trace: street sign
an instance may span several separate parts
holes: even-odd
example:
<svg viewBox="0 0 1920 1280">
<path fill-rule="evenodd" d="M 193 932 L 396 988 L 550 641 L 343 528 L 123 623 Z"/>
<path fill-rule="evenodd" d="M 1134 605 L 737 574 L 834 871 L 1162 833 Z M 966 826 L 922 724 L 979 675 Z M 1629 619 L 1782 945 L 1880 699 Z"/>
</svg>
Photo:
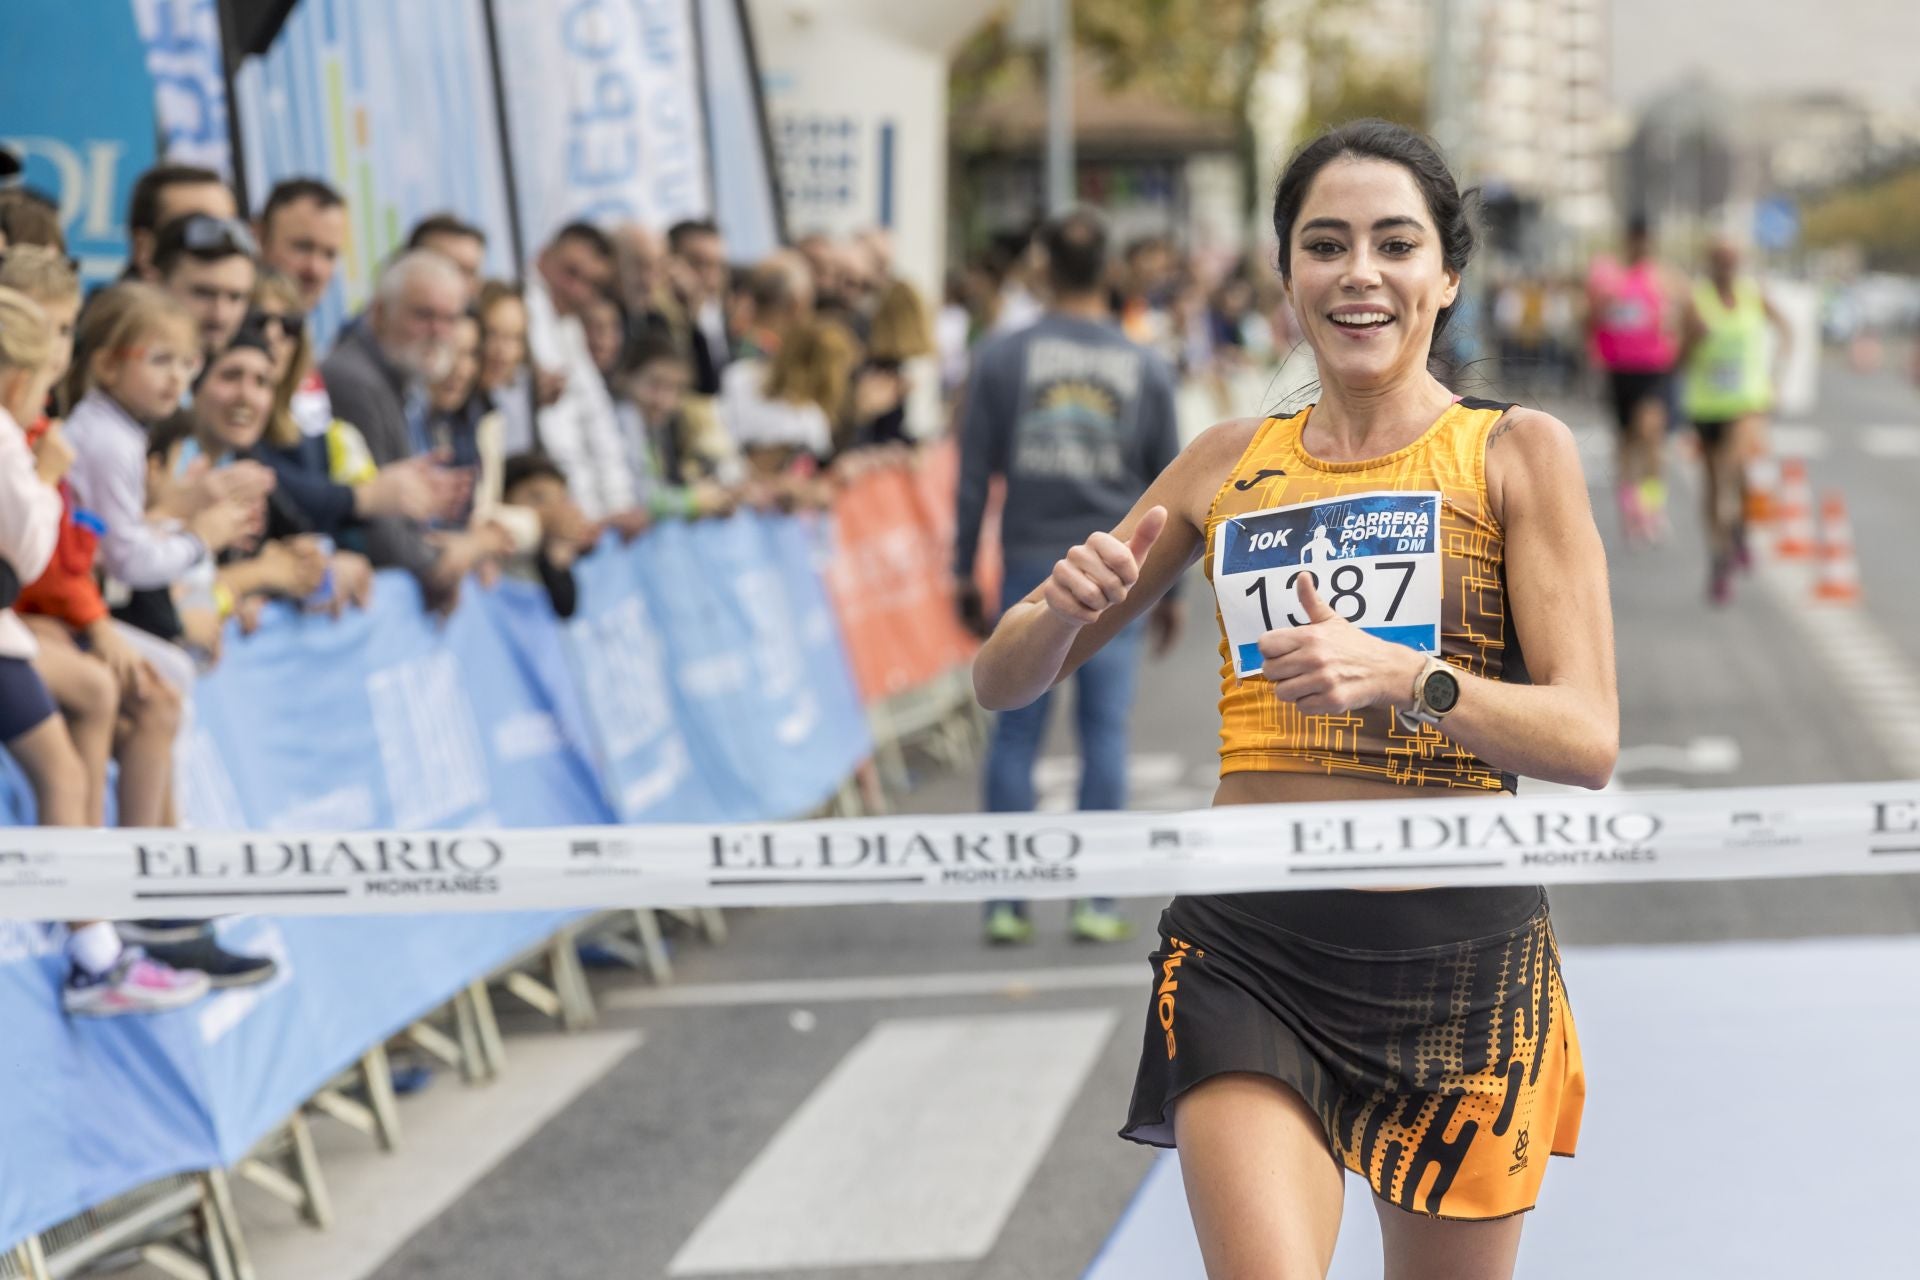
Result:
<svg viewBox="0 0 1920 1280">
<path fill-rule="evenodd" d="M 1757 203 L 1754 213 L 1754 240 L 1760 248 L 1769 252 L 1783 252 L 1793 247 L 1798 241 L 1800 230 L 1800 216 L 1796 202 L 1784 197 L 1771 197 Z"/>
</svg>

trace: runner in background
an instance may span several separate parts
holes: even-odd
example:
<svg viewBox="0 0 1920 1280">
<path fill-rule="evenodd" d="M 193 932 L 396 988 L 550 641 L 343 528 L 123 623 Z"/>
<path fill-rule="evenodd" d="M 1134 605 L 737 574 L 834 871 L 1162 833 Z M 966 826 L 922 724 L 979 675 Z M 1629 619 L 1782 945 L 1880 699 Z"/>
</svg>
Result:
<svg viewBox="0 0 1920 1280">
<path fill-rule="evenodd" d="M 1080 210 L 1051 221 L 1041 232 L 1051 304 L 1038 321 L 981 347 L 965 394 L 955 567 L 958 583 L 971 585 L 983 511 L 992 477 L 1007 478 L 1002 530 L 1005 564 L 1003 600 L 1016 602 L 1043 584 L 1069 549 L 1118 522 L 1179 451 L 1172 373 L 1154 353 L 1130 341 L 1114 327 L 1105 287 L 1109 238 L 1102 219 Z M 1129 730 L 1143 625 L 1134 625 L 1115 637 L 1078 672 L 1074 691 L 1081 762 L 1079 807 L 1085 811 L 1126 808 Z M 1052 701 L 1045 693 L 996 719 L 985 768 L 985 807 L 992 812 L 1030 811 L 1036 803 L 1034 772 Z M 1077 902 L 1070 920 L 1076 938 L 1118 942 L 1131 930 L 1106 899 Z M 985 927 L 990 943 L 1029 941 L 1033 931 L 1025 902 L 988 902 Z M 1178 604 L 1169 599 L 1154 614 L 1157 653 L 1170 650 L 1179 626 Z M 983 616 L 977 589 L 961 586 L 962 610 L 971 620 Z"/>
<path fill-rule="evenodd" d="M 1605 257 L 1595 260 L 1587 282 L 1589 335 L 1595 357 L 1607 375 L 1618 431 L 1616 486 L 1622 526 L 1630 545 L 1658 542 L 1668 533 L 1664 443 L 1668 427 L 1668 384 L 1678 353 L 1673 315 L 1679 294 L 1653 256 L 1650 227 L 1644 214 L 1634 214 L 1626 229 L 1624 264 Z"/>
<path fill-rule="evenodd" d="M 1704 513 L 1710 553 L 1709 600 L 1719 606 L 1731 601 L 1733 572 L 1750 564 L 1744 520 L 1747 464 L 1766 453 L 1766 416 L 1773 406 L 1778 369 L 1785 365 L 1792 337 L 1784 316 L 1770 303 L 1757 280 L 1741 273 L 1741 251 L 1731 239 L 1720 235 L 1708 247 L 1708 278 L 1695 286 L 1687 308 L 1679 360 L 1683 375 L 1683 407 L 1700 440 L 1706 477 Z M 1767 338 L 1769 324 L 1778 336 L 1770 361 Z"/>
</svg>

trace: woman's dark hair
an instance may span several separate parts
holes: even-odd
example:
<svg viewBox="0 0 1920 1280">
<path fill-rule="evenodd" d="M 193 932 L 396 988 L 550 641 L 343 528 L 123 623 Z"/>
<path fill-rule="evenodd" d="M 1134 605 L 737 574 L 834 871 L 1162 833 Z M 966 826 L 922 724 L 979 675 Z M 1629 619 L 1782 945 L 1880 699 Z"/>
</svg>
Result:
<svg viewBox="0 0 1920 1280">
<path fill-rule="evenodd" d="M 1363 119 L 1336 126 L 1300 147 L 1291 157 L 1275 188 L 1272 220 L 1278 243 L 1278 266 L 1283 280 L 1291 277 L 1291 233 L 1312 182 L 1331 161 L 1347 157 L 1375 159 L 1398 165 L 1409 172 L 1422 194 L 1439 237 L 1445 267 L 1462 274 L 1475 249 L 1477 236 L 1469 213 L 1476 192 L 1461 192 L 1443 156 L 1431 140 L 1411 128 L 1378 119 Z M 1432 341 L 1436 346 L 1455 309 L 1451 305 L 1437 312 Z"/>
</svg>

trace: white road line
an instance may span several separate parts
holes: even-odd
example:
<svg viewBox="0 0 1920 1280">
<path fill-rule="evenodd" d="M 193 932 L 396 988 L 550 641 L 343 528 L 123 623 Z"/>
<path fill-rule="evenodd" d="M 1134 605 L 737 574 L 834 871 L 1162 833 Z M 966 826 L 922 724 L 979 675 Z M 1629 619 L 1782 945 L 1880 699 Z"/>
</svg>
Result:
<svg viewBox="0 0 1920 1280">
<path fill-rule="evenodd" d="M 980 1017 L 881 1021 L 791 1116 L 697 1228 L 669 1266 L 671 1276 L 973 1260 L 988 1254 L 1118 1020 L 1111 1010 Z"/>
<path fill-rule="evenodd" d="M 1872 733 L 1898 776 L 1920 776 L 1920 683 L 1898 647 L 1863 607 L 1813 604 L 1813 572 L 1805 566 L 1767 562 L 1758 568 L 1753 578 L 1802 634 L 1852 705 L 1856 716 Z"/>
<path fill-rule="evenodd" d="M 1743 756 L 1737 740 L 1722 736 L 1707 736 L 1692 739 L 1684 746 L 1657 744 L 1632 745 L 1620 748 L 1615 771 L 1616 777 L 1627 772 L 1650 770 L 1696 774 L 1722 774 L 1738 772 Z"/>
<path fill-rule="evenodd" d="M 481 1088 L 467 1088 L 446 1071 L 428 1092 L 401 1105 L 404 1140 L 395 1153 L 379 1152 L 368 1139 L 324 1119 L 313 1122 L 336 1218 L 332 1230 L 317 1233 L 275 1201 L 266 1201 L 242 1179 L 235 1179 L 235 1193 L 241 1203 L 249 1249 L 258 1275 L 276 1280 L 358 1280 L 373 1273 L 391 1255 L 642 1042 L 639 1031 L 515 1037 L 509 1042 L 507 1069 L 500 1079 Z"/>
<path fill-rule="evenodd" d="M 1862 428 L 1857 437 L 1860 448 L 1871 456 L 1884 459 L 1920 459 L 1920 426 L 1908 425 L 1875 425 Z"/>
<path fill-rule="evenodd" d="M 1824 457 L 1829 451 L 1830 439 L 1826 429 L 1805 424 L 1775 423 L 1768 427 L 1767 436 L 1774 453 L 1780 456 L 1813 459 Z"/>
<path fill-rule="evenodd" d="M 1128 963 L 1093 966 L 1080 965 L 1028 970 L 993 970 L 881 975 L 869 977 L 755 981 L 730 983 L 692 983 L 660 988 L 627 988 L 606 993 L 601 1005 L 612 1010 L 860 1002 L 988 995 L 1016 999 L 1047 992 L 1144 988 L 1151 978 L 1143 960 Z"/>
</svg>

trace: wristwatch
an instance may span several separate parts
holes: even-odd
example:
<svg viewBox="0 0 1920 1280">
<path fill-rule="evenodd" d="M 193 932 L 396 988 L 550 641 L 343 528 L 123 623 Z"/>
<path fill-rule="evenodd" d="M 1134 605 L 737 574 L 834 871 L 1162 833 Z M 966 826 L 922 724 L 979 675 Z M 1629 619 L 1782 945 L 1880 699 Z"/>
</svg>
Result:
<svg viewBox="0 0 1920 1280">
<path fill-rule="evenodd" d="M 1396 711 L 1402 728 L 1415 733 L 1422 726 L 1436 726 L 1457 704 L 1460 692 L 1460 683 L 1452 668 L 1436 657 L 1429 656 L 1414 682 L 1410 708 Z"/>
</svg>

